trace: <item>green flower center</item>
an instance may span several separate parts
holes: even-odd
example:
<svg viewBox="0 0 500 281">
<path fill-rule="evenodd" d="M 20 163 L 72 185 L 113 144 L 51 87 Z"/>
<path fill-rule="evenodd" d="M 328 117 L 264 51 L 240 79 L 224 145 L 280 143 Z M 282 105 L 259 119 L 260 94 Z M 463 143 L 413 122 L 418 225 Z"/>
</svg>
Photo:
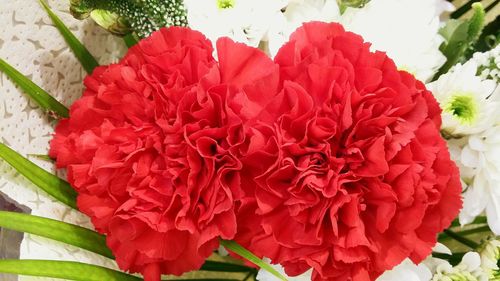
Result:
<svg viewBox="0 0 500 281">
<path fill-rule="evenodd" d="M 217 5 L 219 9 L 226 9 L 233 8 L 235 4 L 235 0 L 217 0 Z"/>
<path fill-rule="evenodd" d="M 475 119 L 477 115 L 477 104 L 472 95 L 473 94 L 457 94 L 459 95 L 454 95 L 444 108 L 444 111 L 449 112 L 453 115 L 458 118 L 461 123 L 466 124 L 471 124 Z"/>
</svg>

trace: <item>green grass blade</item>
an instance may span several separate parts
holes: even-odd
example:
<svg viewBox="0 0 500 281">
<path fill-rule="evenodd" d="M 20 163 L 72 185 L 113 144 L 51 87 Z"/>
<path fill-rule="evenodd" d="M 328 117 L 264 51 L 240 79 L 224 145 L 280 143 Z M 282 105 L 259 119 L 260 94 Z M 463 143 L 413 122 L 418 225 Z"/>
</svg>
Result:
<svg viewBox="0 0 500 281">
<path fill-rule="evenodd" d="M 0 59 L 0 71 L 2 71 L 32 99 L 43 109 L 49 112 L 62 117 L 69 117 L 68 109 L 44 90 L 30 80 L 17 70 L 2 59 Z"/>
<path fill-rule="evenodd" d="M 90 74 L 99 64 L 96 60 L 80 41 L 76 38 L 56 14 L 52 11 L 44 0 L 39 0 L 41 4 L 48 14 L 52 20 L 55 26 L 59 31 L 75 55 L 82 65 L 86 72 Z"/>
<path fill-rule="evenodd" d="M 8 163 L 29 180 L 37 186 L 61 202 L 75 209 L 77 208 L 76 203 L 77 192 L 65 181 L 39 167 L 35 164 L 0 142 L 0 158 L 4 159 Z"/>
<path fill-rule="evenodd" d="M 0 260 L 0 272 L 21 275 L 22 275 L 57 278 L 69 280 L 82 281 L 138 281 L 142 280 L 141 278 L 117 271 L 94 265 L 76 262 L 68 261 L 33 260 Z"/>
<path fill-rule="evenodd" d="M 89 229 L 55 220 L 32 215 L 5 211 L 0 211 L 0 227 L 16 231 L 29 233 L 54 240 L 71 245 L 102 255 L 109 258 L 114 258 L 114 256 L 106 245 L 105 236 Z"/>
<path fill-rule="evenodd" d="M 267 263 L 263 261 L 252 253 L 234 241 L 225 240 L 221 240 L 221 244 L 226 248 L 231 251 L 237 254 L 256 265 L 272 274 L 281 280 L 286 281 L 287 281 L 287 279 Z"/>
</svg>

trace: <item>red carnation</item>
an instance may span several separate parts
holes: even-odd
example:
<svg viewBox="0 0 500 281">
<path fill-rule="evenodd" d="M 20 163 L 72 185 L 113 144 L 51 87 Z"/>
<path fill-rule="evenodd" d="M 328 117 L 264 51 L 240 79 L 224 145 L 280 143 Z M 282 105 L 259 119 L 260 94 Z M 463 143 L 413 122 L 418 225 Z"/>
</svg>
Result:
<svg viewBox="0 0 500 281">
<path fill-rule="evenodd" d="M 268 100 L 262 93 L 278 85 L 278 71 L 271 59 L 258 50 L 224 39 L 217 43 L 219 63 L 213 60 L 211 43 L 200 33 L 184 28 L 172 28 L 159 31 L 132 48 L 120 63 L 96 69 L 85 81 L 86 89 L 82 97 L 72 105 L 69 119 L 62 120 L 57 126 L 55 136 L 51 143 L 50 156 L 57 158 L 57 168 L 67 168 L 69 182 L 78 192 L 78 208 L 90 217 L 97 230 L 107 235 L 107 242 L 122 269 L 143 273 L 146 280 L 160 280 L 160 274 L 178 274 L 199 268 L 205 260 L 218 246 L 218 238 L 232 239 L 236 231 L 235 202 L 242 196 L 238 171 L 242 166 L 237 154 L 244 141 L 247 121 L 254 118 Z"/>
<path fill-rule="evenodd" d="M 236 240 L 254 252 L 284 266 L 288 275 L 297 275 L 313 267 L 313 280 L 358 281 L 374 280 L 382 273 L 398 264 L 407 257 L 418 263 L 430 254 L 438 233 L 449 225 L 461 207 L 461 189 L 457 168 L 450 159 L 445 142 L 440 135 L 440 109 L 430 92 L 410 74 L 398 70 L 391 59 L 381 52 L 371 52 L 360 36 L 345 31 L 339 24 L 309 23 L 298 29 L 276 56 L 275 61 L 280 67 L 280 92 L 259 116 L 259 121 L 249 136 L 248 150 L 242 161 L 242 186 L 246 194 L 238 213 L 238 232 Z"/>
</svg>

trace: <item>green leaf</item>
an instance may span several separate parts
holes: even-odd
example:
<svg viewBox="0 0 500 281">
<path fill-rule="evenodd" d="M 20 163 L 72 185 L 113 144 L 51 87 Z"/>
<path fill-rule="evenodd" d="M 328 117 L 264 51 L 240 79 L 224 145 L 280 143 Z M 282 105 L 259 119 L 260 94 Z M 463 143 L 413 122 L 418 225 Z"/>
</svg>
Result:
<svg viewBox="0 0 500 281">
<path fill-rule="evenodd" d="M 61 117 L 69 117 L 68 109 L 44 90 L 30 80 L 17 70 L 2 59 L 0 59 L 0 71 L 2 71 L 32 99 L 43 109 L 49 112 L 60 116 Z"/>
<path fill-rule="evenodd" d="M 133 33 L 129 33 L 123 37 L 123 39 L 127 47 L 129 48 L 137 44 L 139 40 L 137 36 Z"/>
<path fill-rule="evenodd" d="M 15 231 L 24 232 L 47 238 L 78 247 L 104 256 L 113 259 L 113 255 L 106 245 L 105 236 L 86 228 L 47 218 L 14 212 L 0 211 L 0 227 L 10 229 Z"/>
<path fill-rule="evenodd" d="M 85 47 L 74 35 L 65 25 L 55 13 L 53 13 L 47 4 L 44 0 L 39 0 L 41 4 L 48 14 L 52 20 L 55 26 L 59 31 L 64 38 L 68 45 L 82 65 L 86 72 L 90 74 L 98 64 L 96 60 Z"/>
<path fill-rule="evenodd" d="M 71 245 L 96 253 L 109 258 L 114 259 L 113 254 L 107 246 L 105 236 L 86 228 L 47 218 L 14 212 L 0 211 L 0 228 L 4 228 L 16 231 L 29 233 L 54 240 Z M 212 261 L 206 261 L 200 270 L 206 271 L 229 272 L 251 272 L 256 269 L 242 265 L 229 263 Z"/>
<path fill-rule="evenodd" d="M 143 279 L 133 276 L 125 273 L 94 265 L 76 262 L 68 261 L 33 260 L 0 260 L 0 272 L 13 274 L 33 276 L 57 278 L 70 280 L 83 281 L 139 281 Z"/>
<path fill-rule="evenodd" d="M 434 79 L 435 80 L 441 75 L 445 73 L 453 66 L 462 60 L 466 59 L 467 52 L 476 42 L 480 35 L 485 23 L 485 12 L 482 4 L 478 2 L 471 5 L 474 11 L 473 16 L 468 20 L 459 20 L 455 19 L 449 20 L 447 24 L 440 30 L 440 34 L 444 37 L 446 42 L 441 45 L 440 49 L 447 59 L 446 63 L 440 68 Z"/>
<path fill-rule="evenodd" d="M 252 253 L 234 241 L 225 240 L 221 240 L 220 242 L 224 247 L 233 252 L 237 254 L 256 265 L 272 274 L 281 280 L 286 281 L 287 281 L 287 279 L 267 263 L 263 261 Z"/>
<path fill-rule="evenodd" d="M 77 192 L 65 181 L 39 167 L 35 164 L 0 142 L 0 158 L 4 159 L 8 163 L 29 180 L 37 186 L 61 202 L 75 209 L 77 208 L 76 203 Z"/>
</svg>

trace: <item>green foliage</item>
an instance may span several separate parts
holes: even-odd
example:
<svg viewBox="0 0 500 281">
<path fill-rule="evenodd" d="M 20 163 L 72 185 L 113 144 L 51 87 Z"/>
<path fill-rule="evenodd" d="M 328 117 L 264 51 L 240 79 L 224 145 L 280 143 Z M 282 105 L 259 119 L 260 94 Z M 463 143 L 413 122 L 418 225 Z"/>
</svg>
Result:
<svg viewBox="0 0 500 281">
<path fill-rule="evenodd" d="M 37 186 L 59 201 L 67 205 L 72 208 L 77 209 L 76 200 L 77 194 L 75 190 L 65 181 L 39 167 L 35 164 L 22 156 L 2 143 L 0 143 L 0 158 L 4 159 L 8 163 L 20 173 Z"/>
<path fill-rule="evenodd" d="M 86 228 L 42 217 L 19 213 L 3 211 L 0 211 L 0 227 L 22 232 L 30 233 L 39 236 L 51 239 L 87 250 L 104 256 L 109 258 L 113 258 L 111 251 L 107 248 L 104 236 Z"/>
<path fill-rule="evenodd" d="M 466 51 L 476 42 L 480 35 L 485 23 L 485 12 L 482 5 L 479 3 L 474 3 L 472 6 L 474 13 L 472 17 L 467 20 L 455 19 L 449 20 L 447 24 L 440 30 L 440 34 L 445 38 L 445 42 L 441 45 L 440 49 L 447 59 L 446 63 L 440 68 L 434 79 L 436 79 L 441 75 L 447 72 L 455 64 L 465 59 Z"/>
<path fill-rule="evenodd" d="M 44 90 L 30 80 L 5 61 L 0 58 L 0 71 L 4 72 L 13 82 L 17 85 L 34 101 L 43 109 L 49 112 L 50 114 L 59 116 L 60 117 L 68 117 L 69 113 L 68 109 Z"/>
<path fill-rule="evenodd" d="M 80 62 L 83 67 L 87 73 L 91 73 L 94 68 L 98 66 L 98 62 L 96 60 L 85 47 L 74 35 L 59 18 L 55 13 L 53 13 L 44 0 L 39 0 L 41 4 L 46 11 L 56 27 L 64 38 L 70 48 Z"/>
<path fill-rule="evenodd" d="M 16 231 L 29 233 L 71 245 L 96 253 L 105 257 L 113 259 L 114 257 L 112 253 L 106 244 L 106 240 L 105 236 L 86 228 L 51 219 L 25 214 L 4 211 L 0 211 L 0 227 Z M 206 261 L 201 270 L 205 271 L 226 272 L 254 272 L 254 269 L 243 265 L 223 262 L 210 261 Z"/>
<path fill-rule="evenodd" d="M 117 271 L 94 265 L 76 262 L 66 261 L 36 260 L 0 260 L 0 272 L 13 274 L 33 276 L 58 278 L 67 280 L 86 281 L 138 281 L 142 280 L 141 278 Z"/>
<path fill-rule="evenodd" d="M 370 0 L 337 0 L 338 5 L 341 13 L 343 13 L 346 9 L 350 7 L 353 8 L 361 8 L 365 6 Z"/>
</svg>

